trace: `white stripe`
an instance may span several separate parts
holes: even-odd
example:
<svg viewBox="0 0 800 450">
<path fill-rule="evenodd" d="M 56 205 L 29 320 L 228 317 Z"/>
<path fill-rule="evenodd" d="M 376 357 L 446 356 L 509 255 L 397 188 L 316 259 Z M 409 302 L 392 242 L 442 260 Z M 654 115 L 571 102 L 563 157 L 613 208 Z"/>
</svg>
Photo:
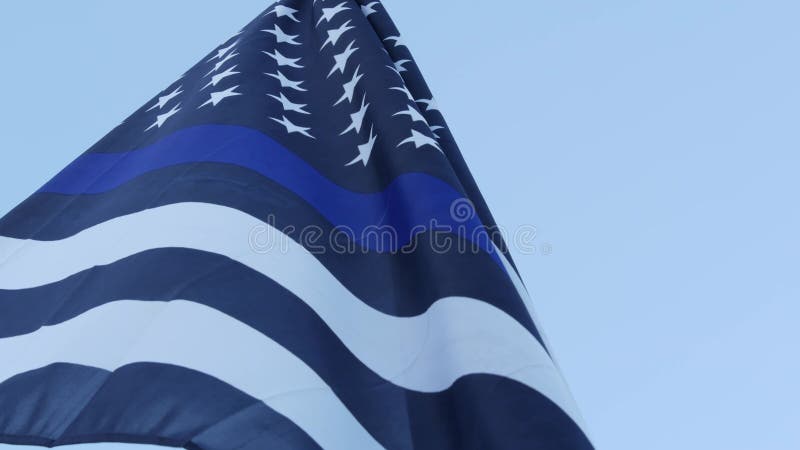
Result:
<svg viewBox="0 0 800 450">
<path fill-rule="evenodd" d="M 150 249 L 170 247 L 185 247 L 224 255 L 254 269 L 276 281 L 309 305 L 361 361 L 381 377 L 407 389 L 423 392 L 439 392 L 447 389 L 461 377 L 472 374 L 491 374 L 508 377 L 536 390 L 558 405 L 578 424 L 583 425 L 577 408 L 561 376 L 544 348 L 529 332 L 510 316 L 485 302 L 464 298 L 449 298 L 438 301 L 426 314 L 412 318 L 400 318 L 388 315 L 369 307 L 350 292 L 306 249 L 268 225 L 235 209 L 200 203 L 183 203 L 153 209 L 108 221 L 61 241 L 45 242 L 0 238 L 0 285 L 0 289 L 23 289 L 54 282 L 97 265 L 105 265 Z M 254 252 L 250 243 L 252 231 L 264 229 L 285 246 L 266 253 Z"/>
<path fill-rule="evenodd" d="M 215 310 L 199 304 L 182 301 L 164 302 L 121 301 L 101 306 L 63 324 L 43 328 L 34 333 L 0 340 L 0 382 L 18 374 L 41 368 L 57 362 L 77 364 L 112 371 L 129 364 L 140 362 L 162 363 L 184 367 L 205 373 L 221 380 L 260 400 L 299 426 L 323 448 L 346 450 L 382 448 L 357 421 L 323 380 L 309 367 L 287 350 L 255 330 Z"/>
</svg>

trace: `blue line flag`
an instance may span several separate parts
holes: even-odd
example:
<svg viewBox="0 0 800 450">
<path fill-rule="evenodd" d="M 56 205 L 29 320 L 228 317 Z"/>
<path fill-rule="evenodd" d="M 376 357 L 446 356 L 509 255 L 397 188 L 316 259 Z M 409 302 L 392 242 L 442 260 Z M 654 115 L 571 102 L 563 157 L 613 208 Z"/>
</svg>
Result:
<svg viewBox="0 0 800 450">
<path fill-rule="evenodd" d="M 541 332 L 528 295 L 501 235 L 408 48 L 379 0 L 283 0 L 276 3 L 161 92 L 0 221 L 0 443 L 45 446 L 108 442 L 141 443 L 200 450 L 327 449 L 335 450 L 592 449 L 583 420 Z"/>
</svg>

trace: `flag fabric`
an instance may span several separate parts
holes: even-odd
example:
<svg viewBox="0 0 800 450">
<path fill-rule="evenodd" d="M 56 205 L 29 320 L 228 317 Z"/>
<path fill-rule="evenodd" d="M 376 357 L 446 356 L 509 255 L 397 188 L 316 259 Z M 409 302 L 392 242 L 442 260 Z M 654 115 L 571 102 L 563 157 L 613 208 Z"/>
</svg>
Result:
<svg viewBox="0 0 800 450">
<path fill-rule="evenodd" d="M 406 45 L 379 1 L 285 0 L 275 4 L 160 93 L 0 221 L 0 443 L 49 446 L 99 442 L 145 443 L 204 450 L 323 449 L 591 449 L 581 416 L 539 330 L 527 292 L 443 118 Z"/>
</svg>

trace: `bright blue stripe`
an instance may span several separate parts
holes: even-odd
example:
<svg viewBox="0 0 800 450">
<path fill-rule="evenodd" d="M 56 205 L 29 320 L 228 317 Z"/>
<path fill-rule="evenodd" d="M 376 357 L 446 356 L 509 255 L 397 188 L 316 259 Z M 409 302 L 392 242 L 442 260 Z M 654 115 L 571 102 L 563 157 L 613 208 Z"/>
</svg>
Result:
<svg viewBox="0 0 800 450">
<path fill-rule="evenodd" d="M 423 228 L 449 230 L 474 242 L 483 250 L 495 254 L 479 219 L 474 217 L 462 222 L 452 218 L 451 208 L 454 202 L 462 200 L 465 196 L 440 179 L 421 173 L 410 173 L 399 176 L 381 193 L 359 193 L 347 190 L 326 178 L 301 158 L 261 132 L 244 127 L 223 125 L 204 125 L 179 131 L 148 147 L 125 153 L 90 153 L 84 154 L 43 187 L 39 192 L 71 195 L 96 194 L 107 192 L 151 171 L 175 165 L 204 162 L 232 164 L 252 170 L 282 185 L 310 204 L 335 225 L 353 233 L 352 237 L 358 241 L 371 226 L 390 226 L 396 231 L 397 241 L 372 239 L 360 243 L 370 250 L 394 251 L 407 244 Z"/>
<path fill-rule="evenodd" d="M 310 242 L 299 231 L 314 225 L 326 236 L 332 233 L 333 225 L 309 204 L 277 184 L 250 170 L 232 165 L 212 163 L 197 163 L 190 166 L 180 165 L 153 171 L 116 189 L 103 194 L 68 196 L 57 194 L 35 194 L 0 221 L 0 235 L 21 239 L 52 241 L 68 238 L 86 229 L 115 218 L 154 208 L 188 202 L 206 203 L 234 208 L 283 230 L 293 240 L 309 249 L 332 274 L 357 297 L 374 308 L 387 314 L 406 317 L 422 314 L 438 299 L 454 296 L 482 299 L 511 315 L 538 337 L 538 332 L 505 270 L 487 252 L 462 252 L 455 248 L 445 253 L 434 246 L 433 235 L 426 233 L 416 236 L 417 247 L 414 252 L 381 253 L 375 251 L 339 252 L 326 242 Z M 3 321 L 2 300 L 0 300 L 0 325 Z M 160 267 L 173 265 L 157 261 Z M 140 273 L 136 267 L 132 273 Z"/>
</svg>

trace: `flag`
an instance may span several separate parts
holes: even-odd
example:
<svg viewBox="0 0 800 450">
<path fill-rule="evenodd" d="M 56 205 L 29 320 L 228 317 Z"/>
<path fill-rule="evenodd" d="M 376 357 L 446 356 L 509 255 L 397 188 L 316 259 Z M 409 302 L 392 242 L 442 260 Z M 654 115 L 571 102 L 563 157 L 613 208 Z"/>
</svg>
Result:
<svg viewBox="0 0 800 450">
<path fill-rule="evenodd" d="M 592 449 L 578 410 L 541 334 L 528 296 L 495 223 L 406 44 L 379 1 L 287 0 L 277 2 L 128 118 L 3 219 L 0 232 L 0 442 L 48 446 L 101 442 L 143 443 L 202 450 L 265 449 Z"/>
</svg>

